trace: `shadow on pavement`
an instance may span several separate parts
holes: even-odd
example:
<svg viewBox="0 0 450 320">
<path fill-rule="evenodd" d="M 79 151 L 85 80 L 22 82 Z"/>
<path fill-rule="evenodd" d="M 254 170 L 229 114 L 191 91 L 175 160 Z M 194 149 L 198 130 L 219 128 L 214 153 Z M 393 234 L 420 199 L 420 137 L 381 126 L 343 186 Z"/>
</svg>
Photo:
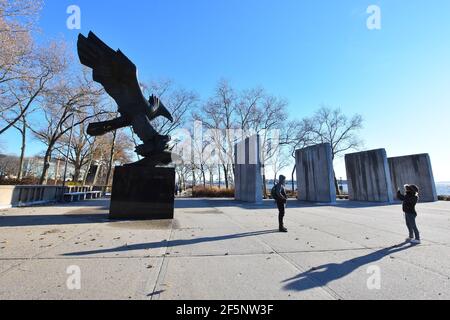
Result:
<svg viewBox="0 0 450 320">
<path fill-rule="evenodd" d="M 367 255 L 352 259 L 339 264 L 333 263 L 328 264 L 317 267 L 282 282 L 287 284 L 283 287 L 285 290 L 296 291 L 303 291 L 324 286 L 333 281 L 343 278 L 362 266 L 370 264 L 380 260 L 392 254 L 410 249 L 415 246 L 407 242 L 405 242 L 398 245 L 371 253 Z"/>
<path fill-rule="evenodd" d="M 47 206 L 54 211 L 60 209 L 74 209 L 63 214 L 41 215 L 37 214 L 23 215 L 8 215 L 0 216 L 0 228 L 5 227 L 37 226 L 52 225 L 85 224 L 111 222 L 108 214 L 109 210 L 110 200 L 104 199 L 101 200 L 87 201 L 68 204 L 61 204 L 53 206 Z M 276 206 L 273 200 L 266 200 L 260 204 L 254 204 L 237 201 L 233 199 L 182 199 L 178 198 L 175 202 L 175 208 L 179 210 L 185 209 L 218 208 L 230 208 L 234 207 L 246 210 L 276 210 Z M 344 201 L 339 201 L 335 204 L 319 204 L 289 200 L 287 210 L 294 208 L 333 207 L 352 209 L 361 208 L 386 206 L 390 204 L 376 203 L 368 203 Z M 176 212 L 177 215 L 183 212 Z"/>
<path fill-rule="evenodd" d="M 12 227 L 35 226 L 58 225 L 86 224 L 103 223 L 110 222 L 108 214 L 68 214 L 66 215 L 37 215 L 15 216 L 10 216 L 0 217 L 0 228 Z"/>
<path fill-rule="evenodd" d="M 11 227 L 34 226 L 57 225 L 88 224 L 110 222 L 109 217 L 109 200 L 90 200 L 92 201 L 77 202 L 69 204 L 60 204 L 52 206 L 43 206 L 35 207 L 36 209 L 49 208 L 53 213 L 59 209 L 63 209 L 65 212 L 61 214 L 43 214 L 9 215 L 0 216 L 0 228 Z"/>
<path fill-rule="evenodd" d="M 247 203 L 228 198 L 229 199 L 208 199 L 200 198 L 196 199 L 192 198 L 176 198 L 175 205 L 176 209 L 185 209 L 208 208 L 216 208 L 237 207 L 250 210 L 255 209 L 276 209 L 276 206 L 273 200 L 269 199 L 263 201 L 262 203 L 258 204 Z M 363 202 L 340 200 L 334 204 L 326 203 L 318 203 L 299 201 L 291 198 L 288 202 L 287 208 L 301 208 L 324 207 L 333 207 L 353 209 L 361 208 L 390 206 L 397 203 L 385 203 Z"/>
<path fill-rule="evenodd" d="M 82 256 L 98 254 L 112 253 L 134 251 L 140 250 L 155 249 L 167 247 L 168 248 L 191 245 L 209 242 L 223 241 L 226 240 L 243 238 L 256 236 L 268 234 L 278 233 L 278 230 L 267 230 L 265 231 L 249 232 L 237 234 L 227 235 L 222 236 L 210 237 L 197 238 L 185 240 L 176 240 L 147 243 L 137 244 L 107 249 L 88 251 L 69 253 L 63 255 L 66 256 Z"/>
</svg>

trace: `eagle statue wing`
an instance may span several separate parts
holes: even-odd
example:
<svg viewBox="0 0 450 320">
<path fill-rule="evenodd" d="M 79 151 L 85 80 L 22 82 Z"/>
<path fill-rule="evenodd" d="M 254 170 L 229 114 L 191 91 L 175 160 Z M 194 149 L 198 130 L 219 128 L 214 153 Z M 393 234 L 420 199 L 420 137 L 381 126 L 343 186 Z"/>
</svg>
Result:
<svg viewBox="0 0 450 320">
<path fill-rule="evenodd" d="M 91 31 L 87 38 L 80 33 L 77 45 L 80 62 L 93 70 L 93 80 L 102 84 L 108 94 L 115 100 L 119 107 L 119 112 L 126 112 L 131 108 L 143 103 L 147 103 L 143 95 L 138 81 L 136 65 L 125 56 L 120 50 L 116 51 L 112 49 L 101 40 Z"/>
</svg>

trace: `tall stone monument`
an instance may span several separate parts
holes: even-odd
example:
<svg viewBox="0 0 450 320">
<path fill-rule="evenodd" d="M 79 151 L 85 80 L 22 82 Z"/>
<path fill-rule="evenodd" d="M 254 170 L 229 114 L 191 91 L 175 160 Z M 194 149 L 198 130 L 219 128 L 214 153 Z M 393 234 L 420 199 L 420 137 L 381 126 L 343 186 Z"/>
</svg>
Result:
<svg viewBox="0 0 450 320">
<path fill-rule="evenodd" d="M 382 202 L 392 203 L 394 199 L 389 167 L 385 149 L 378 149 L 376 150 L 347 154 L 345 158 L 349 192 L 349 199 L 353 201 Z"/>
<path fill-rule="evenodd" d="M 414 184 L 418 186 L 420 190 L 420 196 L 419 198 L 421 202 L 431 202 L 438 201 L 438 198 L 431 162 L 429 154 L 419 154 L 417 155 L 413 155 L 389 158 L 388 161 L 389 162 L 392 185 L 394 195 L 398 188 L 402 188 L 406 184 Z"/>
<path fill-rule="evenodd" d="M 263 185 L 261 172 L 260 143 L 260 138 L 258 135 L 254 135 L 235 145 L 235 153 L 234 157 L 235 171 L 235 199 L 239 201 L 254 203 L 261 203 L 263 200 Z"/>
<path fill-rule="evenodd" d="M 172 219 L 174 214 L 175 169 L 171 164 L 174 157 L 170 151 L 168 144 L 171 139 L 169 136 L 160 135 L 151 125 L 151 121 L 162 116 L 173 122 L 171 114 L 165 107 L 158 97 L 152 96 L 147 100 L 142 93 L 137 76 L 137 67 L 119 50 L 115 51 L 109 47 L 90 31 L 88 37 L 79 34 L 77 47 L 80 62 L 93 70 L 93 79 L 102 85 L 107 93 L 114 99 L 118 106 L 119 118 L 108 121 L 89 124 L 88 135 L 99 136 L 118 129 L 131 126 L 136 135 L 142 140 L 143 144 L 137 147 L 136 151 L 143 159 L 138 162 L 115 168 L 114 179 L 110 211 L 110 218 L 129 219 Z"/>
<path fill-rule="evenodd" d="M 336 189 L 334 183 L 334 174 L 331 145 L 329 143 L 325 143 L 301 149 L 296 151 L 296 164 L 297 180 L 298 200 L 305 201 L 327 203 L 336 203 Z"/>
</svg>

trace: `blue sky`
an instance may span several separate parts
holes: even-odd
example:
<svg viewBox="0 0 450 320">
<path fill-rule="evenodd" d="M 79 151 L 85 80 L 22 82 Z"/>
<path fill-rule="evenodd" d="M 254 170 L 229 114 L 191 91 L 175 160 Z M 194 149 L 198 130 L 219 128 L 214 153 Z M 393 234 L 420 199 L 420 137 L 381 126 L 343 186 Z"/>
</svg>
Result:
<svg viewBox="0 0 450 320">
<path fill-rule="evenodd" d="M 92 30 L 113 48 L 121 48 L 139 67 L 140 79 L 144 81 L 155 78 L 170 78 L 181 86 L 194 90 L 203 98 L 209 96 L 220 78 L 229 79 L 238 89 L 261 85 L 272 93 L 288 99 L 291 118 L 300 118 L 310 115 L 322 104 L 339 107 L 348 114 L 361 113 L 366 121 L 362 134 L 366 149 L 386 148 L 389 157 L 417 153 L 430 153 L 437 181 L 450 181 L 450 149 L 449 145 L 450 93 L 450 1 L 446 0 L 333 1 L 325 0 L 145 0 L 111 1 L 61 0 L 47 0 L 42 15 L 40 25 L 46 37 L 62 37 L 70 43 L 74 52 L 77 33 Z M 81 8 L 82 30 L 68 30 L 66 26 L 66 8 L 73 3 Z M 366 26 L 367 15 L 366 10 L 369 5 L 378 5 L 381 9 L 381 30 L 368 30 Z M 0 139 L 8 152 L 18 153 L 18 136 L 12 131 Z M 345 171 L 341 161 L 337 161 L 337 176 L 345 176 Z M 34 142 L 27 152 L 31 155 L 39 151 L 41 146 Z"/>
</svg>

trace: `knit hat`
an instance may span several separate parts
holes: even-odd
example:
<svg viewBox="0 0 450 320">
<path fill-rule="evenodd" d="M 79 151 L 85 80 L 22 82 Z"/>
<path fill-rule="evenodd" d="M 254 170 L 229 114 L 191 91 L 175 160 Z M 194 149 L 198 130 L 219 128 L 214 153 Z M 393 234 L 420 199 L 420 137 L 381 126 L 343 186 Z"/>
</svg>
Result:
<svg viewBox="0 0 450 320">
<path fill-rule="evenodd" d="M 416 185 L 412 184 L 408 184 L 404 186 L 406 190 L 409 190 L 415 193 L 419 193 L 419 189 Z"/>
</svg>

